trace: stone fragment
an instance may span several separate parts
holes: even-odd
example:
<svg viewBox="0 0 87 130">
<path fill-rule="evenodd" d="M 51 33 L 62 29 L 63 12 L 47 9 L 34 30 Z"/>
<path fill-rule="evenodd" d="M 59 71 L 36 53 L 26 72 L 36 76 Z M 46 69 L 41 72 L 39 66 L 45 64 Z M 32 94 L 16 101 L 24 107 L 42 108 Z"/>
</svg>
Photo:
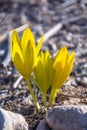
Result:
<svg viewBox="0 0 87 130">
<path fill-rule="evenodd" d="M 28 130 L 28 125 L 25 120 L 23 116 L 19 114 L 8 111 L 0 108 L 0 130 Z"/>
<path fill-rule="evenodd" d="M 85 105 L 64 105 L 66 106 L 61 106 L 54 108 L 48 112 L 48 115 L 44 118 L 46 119 L 43 119 L 39 125 L 36 130 L 87 130 L 87 106 Z"/>
<path fill-rule="evenodd" d="M 66 106 L 60 106 L 51 110 L 48 114 L 47 118 L 46 119 L 48 124 L 51 129 L 52 130 L 87 130 L 87 106 L 85 105 L 76 105 L 70 106 L 72 105 L 68 105 Z"/>
<path fill-rule="evenodd" d="M 36 130 L 50 130 L 50 128 L 47 123 L 46 119 L 43 119 L 39 125 L 38 126 Z"/>
</svg>

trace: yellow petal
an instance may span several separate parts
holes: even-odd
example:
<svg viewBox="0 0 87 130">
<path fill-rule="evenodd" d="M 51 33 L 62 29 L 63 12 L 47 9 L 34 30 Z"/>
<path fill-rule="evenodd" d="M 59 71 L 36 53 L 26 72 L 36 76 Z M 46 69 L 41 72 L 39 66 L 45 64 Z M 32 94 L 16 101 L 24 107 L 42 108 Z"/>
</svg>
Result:
<svg viewBox="0 0 87 130">
<path fill-rule="evenodd" d="M 45 70 L 42 63 L 39 61 L 37 65 L 37 68 L 36 66 L 34 70 L 35 78 L 37 79 L 35 79 L 39 86 L 39 88 L 43 94 L 45 94 L 47 90 L 47 79 Z"/>
<path fill-rule="evenodd" d="M 45 66 L 46 74 L 48 79 L 47 82 L 48 80 L 48 85 L 49 87 L 52 81 L 53 69 L 52 65 L 52 61 L 50 53 L 47 51 L 45 53 L 45 60 L 44 58 Z"/>
<path fill-rule="evenodd" d="M 59 84 L 61 79 L 61 75 L 62 76 L 64 72 L 64 68 L 65 68 L 68 61 L 67 59 L 68 55 L 68 53 L 66 49 L 67 48 L 63 48 L 61 54 L 59 51 L 60 55 L 59 53 L 60 57 L 58 59 L 58 56 L 54 62 L 53 67 L 54 72 L 53 73 L 53 78 L 52 85 L 56 88 L 58 88 L 58 85 L 60 88 Z M 63 53 L 63 54 L 62 55 L 62 53 Z M 54 64 L 55 64 L 55 65 L 54 66 Z"/>
<path fill-rule="evenodd" d="M 31 41 L 28 41 L 27 47 L 26 50 L 24 57 L 24 64 L 26 73 L 26 77 L 27 75 L 29 77 L 31 73 L 35 66 L 35 61 L 36 63 L 35 59 L 36 61 L 35 51 L 35 47 L 32 43 L 31 45 Z"/>
<path fill-rule="evenodd" d="M 59 70 L 57 65 L 57 67 L 55 71 L 56 71 L 54 75 L 53 82 L 53 86 L 56 88 L 60 88 L 66 80 L 70 73 L 72 69 L 74 61 L 74 53 L 73 51 L 71 55 L 68 54 L 66 59 L 64 68 L 62 68 L 61 61 L 59 67 L 60 65 L 59 69 L 60 68 Z"/>
<path fill-rule="evenodd" d="M 40 39 L 36 48 L 36 56 L 38 54 L 40 50 L 44 39 L 44 35 L 42 35 L 42 37 Z"/>
<path fill-rule="evenodd" d="M 62 47 L 55 57 L 53 63 L 53 68 L 56 68 L 56 66 L 55 66 L 57 62 L 61 61 L 61 59 L 65 59 L 67 55 L 68 52 L 66 47 L 64 47 L 66 46 Z"/>
<path fill-rule="evenodd" d="M 73 58 L 73 63 L 75 59 L 75 54 L 73 50 L 72 53 L 69 54 L 69 58 L 68 62 L 70 62 Z"/>
<path fill-rule="evenodd" d="M 18 53 L 15 53 L 14 60 L 14 64 L 16 68 L 22 76 L 25 76 L 25 72 L 24 74 L 25 70 L 25 69 L 21 58 Z"/>
<path fill-rule="evenodd" d="M 68 62 L 67 63 L 62 76 L 61 75 L 61 79 L 59 85 L 59 86 L 63 86 L 61 85 L 65 82 L 69 75 L 73 67 L 74 59 L 74 52 L 72 52 L 71 55 L 70 55 L 68 60 L 70 61 Z"/>
<path fill-rule="evenodd" d="M 46 94 L 47 91 L 50 86 L 50 85 L 52 81 L 52 60 L 50 56 L 50 54 L 47 50 L 45 53 L 41 52 L 38 59 L 39 59 L 38 62 L 37 66 L 35 67 L 34 72 L 36 78 L 36 82 L 38 83 L 40 89 L 43 94 Z"/>
<path fill-rule="evenodd" d="M 35 41 L 34 36 L 30 29 L 28 27 L 24 32 L 22 36 L 21 45 L 22 43 L 22 48 L 23 56 L 26 51 L 27 45 L 30 40 L 32 45 L 33 43 L 35 46 Z"/>
<path fill-rule="evenodd" d="M 12 58 L 13 62 L 14 60 L 15 53 L 18 53 L 20 56 L 23 62 L 22 50 L 21 52 L 21 46 L 20 39 L 17 32 L 15 31 L 13 31 L 10 45 L 11 49 Z"/>
</svg>

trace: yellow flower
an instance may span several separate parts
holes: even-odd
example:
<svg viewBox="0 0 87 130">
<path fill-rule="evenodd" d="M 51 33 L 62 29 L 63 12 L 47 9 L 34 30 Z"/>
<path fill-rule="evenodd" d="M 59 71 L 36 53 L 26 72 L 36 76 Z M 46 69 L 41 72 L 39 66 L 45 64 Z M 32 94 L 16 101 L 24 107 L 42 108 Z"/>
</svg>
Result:
<svg viewBox="0 0 87 130">
<path fill-rule="evenodd" d="M 38 61 L 37 65 L 34 70 L 35 80 L 37 83 L 39 88 L 42 93 L 44 101 L 45 106 L 46 104 L 46 93 L 50 86 L 52 81 L 52 75 L 53 71 L 52 66 L 52 61 L 50 53 L 47 51 L 44 53 L 45 52 L 41 52 L 38 58 Z"/>
<path fill-rule="evenodd" d="M 71 71 L 73 66 L 74 60 L 74 53 L 73 51 L 70 55 L 68 52 L 67 48 L 64 46 L 57 54 L 54 59 L 53 64 L 53 76 L 52 85 L 52 89 L 50 97 L 50 102 L 51 106 L 54 100 L 56 95 L 59 88 L 62 87 L 63 83 L 65 82 Z"/>
<path fill-rule="evenodd" d="M 15 31 L 12 32 L 11 41 L 11 53 L 13 62 L 16 68 L 19 72 L 24 78 L 28 78 L 30 75 L 35 66 L 37 60 L 36 59 L 40 49 L 42 45 L 43 39 L 43 35 L 41 38 L 37 46 L 36 47 L 35 40 L 34 36 L 29 28 L 27 28 L 24 32 L 22 37 L 21 40 L 17 32 Z"/>
</svg>

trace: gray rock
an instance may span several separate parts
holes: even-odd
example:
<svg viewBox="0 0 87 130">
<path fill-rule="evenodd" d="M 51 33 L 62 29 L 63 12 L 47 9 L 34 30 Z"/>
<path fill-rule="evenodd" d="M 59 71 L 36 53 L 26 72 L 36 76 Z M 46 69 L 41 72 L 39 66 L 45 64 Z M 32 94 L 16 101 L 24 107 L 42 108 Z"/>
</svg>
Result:
<svg viewBox="0 0 87 130">
<path fill-rule="evenodd" d="M 85 105 L 67 105 L 65 106 L 61 106 L 51 109 L 48 113 L 48 114 L 44 120 L 42 120 L 42 121 L 39 125 L 36 130 L 87 130 L 87 106 Z"/>
<path fill-rule="evenodd" d="M 14 113 L 0 108 L 0 130 L 28 130 L 28 125 L 25 120 L 23 116 L 19 114 Z"/>
<path fill-rule="evenodd" d="M 50 130 L 50 128 L 47 123 L 46 119 L 43 119 L 39 125 L 38 126 L 36 130 Z"/>
</svg>

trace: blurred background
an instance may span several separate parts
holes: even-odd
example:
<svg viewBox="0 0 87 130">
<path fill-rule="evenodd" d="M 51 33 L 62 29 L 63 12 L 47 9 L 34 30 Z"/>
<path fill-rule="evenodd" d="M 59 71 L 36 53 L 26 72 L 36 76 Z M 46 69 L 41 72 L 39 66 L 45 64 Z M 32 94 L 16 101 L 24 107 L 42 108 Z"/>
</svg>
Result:
<svg viewBox="0 0 87 130">
<path fill-rule="evenodd" d="M 29 27 L 33 32 L 37 41 L 43 33 L 44 35 L 45 33 L 45 38 L 44 43 L 42 49 L 43 51 L 48 50 L 49 50 L 52 55 L 54 56 L 57 51 L 64 45 L 67 46 L 67 47 L 70 52 L 73 50 L 75 51 L 75 61 L 73 70 L 69 78 L 62 88 L 61 93 L 57 96 L 56 100 L 55 105 L 69 104 L 86 104 L 87 106 L 87 0 L 32 0 L 0 0 L 0 107 L 13 111 L 21 113 L 25 118 L 30 125 L 31 123 L 31 127 L 35 128 L 37 126 L 37 122 L 43 117 L 40 112 L 40 118 L 35 112 L 35 108 L 33 103 L 33 108 L 29 102 L 30 98 L 29 91 L 25 82 L 23 79 L 15 69 L 14 66 L 11 61 L 10 48 L 9 50 L 11 31 L 15 28 L 21 36 L 25 28 Z M 41 100 L 39 92 L 37 90 L 38 94 L 39 100 Z M 33 118 L 36 117 L 36 119 Z"/>
<path fill-rule="evenodd" d="M 80 49 L 82 46 L 86 46 L 87 39 L 86 34 L 87 36 L 87 1 L 85 0 L 39 0 L 41 1 L 35 0 L 0 0 L 0 62 L 4 61 L 4 59 L 7 54 L 8 49 L 7 48 L 7 40 L 9 37 L 10 32 L 14 29 L 18 28 L 19 35 L 26 27 L 30 27 L 33 32 L 35 35 L 36 39 L 40 38 L 41 35 L 46 33 L 54 27 L 60 23 L 62 24 L 58 26 L 58 27 L 51 31 L 52 35 L 50 36 L 49 32 L 47 35 L 49 37 L 47 38 L 46 45 L 44 48 L 44 49 L 50 49 L 51 52 L 56 52 L 58 48 L 59 48 L 63 45 L 66 45 L 68 48 L 77 50 L 76 51 L 76 53 L 79 53 Z M 85 50 L 87 47 L 84 47 Z M 84 53 L 84 52 L 85 51 L 81 52 Z M 4 42 L 3 44 L 1 43 Z M 5 43 L 5 47 L 4 45 Z"/>
</svg>

